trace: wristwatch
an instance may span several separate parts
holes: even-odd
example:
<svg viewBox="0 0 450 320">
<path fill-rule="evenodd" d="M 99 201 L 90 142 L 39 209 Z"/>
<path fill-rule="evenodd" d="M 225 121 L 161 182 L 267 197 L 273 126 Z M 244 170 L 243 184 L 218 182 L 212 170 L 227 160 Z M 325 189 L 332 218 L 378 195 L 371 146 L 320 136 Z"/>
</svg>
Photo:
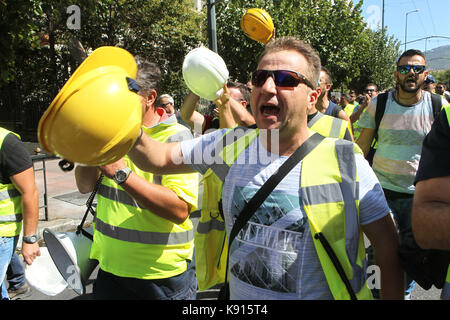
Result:
<svg viewBox="0 0 450 320">
<path fill-rule="evenodd" d="M 113 180 L 119 185 L 126 181 L 130 174 L 131 173 L 131 169 L 127 167 L 115 171 L 117 172 L 114 173 Z"/>
<path fill-rule="evenodd" d="M 35 233 L 34 235 L 28 236 L 23 236 L 23 239 L 22 237 L 23 242 L 30 244 L 36 243 L 38 241 L 38 237 Z"/>
</svg>

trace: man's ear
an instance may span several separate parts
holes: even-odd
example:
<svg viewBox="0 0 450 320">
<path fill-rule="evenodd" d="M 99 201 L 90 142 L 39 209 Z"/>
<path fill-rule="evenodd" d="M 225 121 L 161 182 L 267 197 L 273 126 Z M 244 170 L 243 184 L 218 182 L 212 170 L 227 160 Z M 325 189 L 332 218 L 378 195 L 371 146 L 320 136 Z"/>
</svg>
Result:
<svg viewBox="0 0 450 320">
<path fill-rule="evenodd" d="M 396 81 L 396 83 L 397 83 L 399 79 L 398 72 L 399 71 L 394 71 L 394 77 Z"/>
<path fill-rule="evenodd" d="M 157 94 L 156 90 L 151 89 L 147 94 L 147 106 L 155 107 L 154 106 L 157 96 Z"/>
<path fill-rule="evenodd" d="M 318 94 L 318 96 L 320 96 L 322 91 L 320 87 L 317 87 L 316 90 Z"/>
<path fill-rule="evenodd" d="M 307 108 L 307 114 L 311 110 L 313 106 L 315 106 L 318 100 L 319 92 L 316 90 L 311 90 L 308 95 L 308 100 L 306 108 Z"/>
</svg>

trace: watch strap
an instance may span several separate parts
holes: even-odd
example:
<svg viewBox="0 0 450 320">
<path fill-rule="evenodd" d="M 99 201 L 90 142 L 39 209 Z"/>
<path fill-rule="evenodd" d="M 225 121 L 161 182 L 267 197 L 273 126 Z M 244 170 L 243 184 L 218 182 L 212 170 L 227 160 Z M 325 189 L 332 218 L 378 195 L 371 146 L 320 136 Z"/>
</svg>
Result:
<svg viewBox="0 0 450 320">
<path fill-rule="evenodd" d="M 23 236 L 22 238 L 23 242 L 30 244 L 36 243 L 38 240 L 38 235 L 36 234 L 32 234 L 34 235 L 27 236 Z"/>
</svg>

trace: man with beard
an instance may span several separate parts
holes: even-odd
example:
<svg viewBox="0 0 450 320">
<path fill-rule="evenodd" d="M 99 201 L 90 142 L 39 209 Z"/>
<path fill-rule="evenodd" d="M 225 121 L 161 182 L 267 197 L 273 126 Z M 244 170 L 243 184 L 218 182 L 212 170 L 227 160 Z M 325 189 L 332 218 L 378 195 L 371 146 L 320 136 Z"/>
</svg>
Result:
<svg viewBox="0 0 450 320">
<path fill-rule="evenodd" d="M 428 75 L 424 54 L 418 50 L 408 50 L 401 55 L 397 62 L 397 69 L 394 73 L 397 85 L 395 90 L 387 92 L 386 108 L 378 129 L 378 146 L 373 161 L 372 167 L 378 178 L 383 189 L 390 208 L 396 221 L 399 231 L 411 227 L 411 212 L 415 188 L 414 180 L 419 163 L 421 154 L 422 141 L 431 128 L 434 119 L 431 93 L 422 89 L 424 82 Z M 375 135 L 376 128 L 375 119 L 377 100 L 381 98 L 381 93 L 367 106 L 367 112 L 363 113 L 359 121 L 359 126 L 363 128 L 357 141 L 366 156 L 369 151 L 370 146 Z M 411 293 L 415 284 L 412 279 L 407 279 L 406 299 Z M 443 106 L 446 101 L 442 101 Z"/>
</svg>

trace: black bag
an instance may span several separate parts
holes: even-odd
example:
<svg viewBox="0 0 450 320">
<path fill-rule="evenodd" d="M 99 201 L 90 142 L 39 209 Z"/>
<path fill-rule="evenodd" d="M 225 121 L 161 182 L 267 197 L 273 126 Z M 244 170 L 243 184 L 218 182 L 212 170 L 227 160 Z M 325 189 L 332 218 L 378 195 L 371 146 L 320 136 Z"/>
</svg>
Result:
<svg viewBox="0 0 450 320">
<path fill-rule="evenodd" d="M 433 284 L 437 289 L 442 289 L 445 283 L 448 268 L 450 261 L 450 251 L 442 250 L 427 250 L 419 247 L 414 238 L 411 227 L 400 232 L 400 245 L 399 250 L 400 264 L 407 274 L 420 285 L 423 289 L 428 290 Z"/>
</svg>

